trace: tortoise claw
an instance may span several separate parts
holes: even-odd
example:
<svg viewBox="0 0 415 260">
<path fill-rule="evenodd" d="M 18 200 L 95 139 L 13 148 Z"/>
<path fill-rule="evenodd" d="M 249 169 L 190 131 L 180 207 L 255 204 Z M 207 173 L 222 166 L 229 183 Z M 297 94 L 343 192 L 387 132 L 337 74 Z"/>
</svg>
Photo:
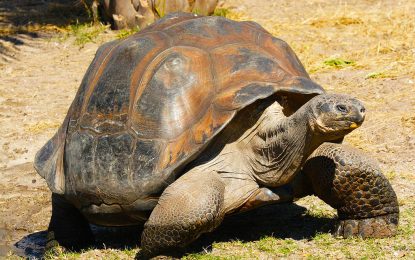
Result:
<svg viewBox="0 0 415 260">
<path fill-rule="evenodd" d="M 334 231 L 334 235 L 341 236 L 345 238 L 352 237 L 356 236 L 364 238 L 381 238 L 393 236 L 397 233 L 398 222 L 399 218 L 399 213 L 391 213 L 391 214 L 379 216 L 371 218 L 359 219 L 349 219 L 339 220 Z"/>
</svg>

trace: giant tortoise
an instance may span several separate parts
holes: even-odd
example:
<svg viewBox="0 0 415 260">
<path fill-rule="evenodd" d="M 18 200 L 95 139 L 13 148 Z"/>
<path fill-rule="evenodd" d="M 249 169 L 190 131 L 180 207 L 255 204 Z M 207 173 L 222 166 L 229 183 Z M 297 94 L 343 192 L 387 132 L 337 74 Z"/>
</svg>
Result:
<svg viewBox="0 0 415 260">
<path fill-rule="evenodd" d="M 48 231 L 49 244 L 72 248 L 83 247 L 94 239 L 88 223 L 108 226 L 143 225 L 140 254 L 147 257 L 174 250 L 187 245 L 204 233 L 214 230 L 227 215 L 253 209 L 262 205 L 292 201 L 297 198 L 313 194 L 338 210 L 337 234 L 345 236 L 380 237 L 395 235 L 398 223 L 398 208 L 397 199 L 392 187 L 371 158 L 354 148 L 341 144 L 344 136 L 363 123 L 365 112 L 362 102 L 346 95 L 326 93 L 322 87 L 312 81 L 299 60 L 287 43 L 274 37 L 255 22 L 236 22 L 220 17 L 202 17 L 190 14 L 176 13 L 164 18 L 140 32 L 125 39 L 112 41 L 101 46 L 86 73 L 74 100 L 62 125 L 56 134 L 36 155 L 35 166 L 40 175 L 45 178 L 52 193 L 52 215 Z"/>
</svg>

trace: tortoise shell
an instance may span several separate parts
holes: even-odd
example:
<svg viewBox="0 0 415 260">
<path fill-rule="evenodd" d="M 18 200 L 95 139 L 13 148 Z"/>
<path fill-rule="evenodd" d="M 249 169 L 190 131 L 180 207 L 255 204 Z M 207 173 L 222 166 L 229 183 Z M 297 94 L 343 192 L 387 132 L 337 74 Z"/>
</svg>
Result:
<svg viewBox="0 0 415 260">
<path fill-rule="evenodd" d="M 92 203 L 117 203 L 130 204 L 161 193 L 165 187 L 179 177 L 181 169 L 203 151 L 212 139 L 233 119 L 237 112 L 256 101 L 275 95 L 287 94 L 291 102 L 300 106 L 313 96 L 324 92 L 320 86 L 311 81 L 304 68 L 289 46 L 283 41 L 274 37 L 255 22 L 238 22 L 219 17 L 201 17 L 190 14 L 172 14 L 134 35 L 122 40 L 112 41 L 101 46 L 86 73 L 65 120 L 58 132 L 36 155 L 35 166 L 38 171 L 47 181 L 52 192 L 64 194 L 68 197 L 75 196 Z"/>
</svg>

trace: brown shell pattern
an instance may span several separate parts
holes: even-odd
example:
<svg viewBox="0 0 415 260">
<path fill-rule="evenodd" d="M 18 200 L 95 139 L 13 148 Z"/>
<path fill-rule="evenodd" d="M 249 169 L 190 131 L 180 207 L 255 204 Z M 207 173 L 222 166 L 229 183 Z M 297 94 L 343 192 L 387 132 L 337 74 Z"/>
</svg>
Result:
<svg viewBox="0 0 415 260">
<path fill-rule="evenodd" d="M 85 76 L 63 126 L 58 134 L 37 157 L 37 169 L 48 168 L 49 173 L 44 173 L 52 189 L 56 182 L 52 173 L 56 163 L 47 162 L 48 157 L 58 157 L 55 151 L 60 149 L 65 162 L 64 173 L 65 178 L 64 189 L 66 194 L 83 194 L 110 203 L 124 199 L 128 205 L 137 199 L 159 193 L 176 178 L 177 168 L 190 160 L 207 145 L 209 141 L 223 129 L 239 110 L 259 99 L 281 92 L 302 94 L 309 97 L 324 92 L 320 86 L 312 82 L 296 56 L 286 43 L 274 37 L 254 22 L 236 22 L 220 17 L 199 17 L 189 14 L 176 14 L 167 17 L 129 38 L 108 43 L 100 47 Z"/>
</svg>

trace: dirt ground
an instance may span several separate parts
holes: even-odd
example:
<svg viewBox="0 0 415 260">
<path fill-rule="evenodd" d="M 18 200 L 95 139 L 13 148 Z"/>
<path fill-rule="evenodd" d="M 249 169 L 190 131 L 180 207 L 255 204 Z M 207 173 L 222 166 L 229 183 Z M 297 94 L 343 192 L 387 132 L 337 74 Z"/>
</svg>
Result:
<svg viewBox="0 0 415 260">
<path fill-rule="evenodd" d="M 398 196 L 401 208 L 401 223 L 406 229 L 400 229 L 400 239 L 373 243 L 385 252 L 380 258 L 401 257 L 414 258 L 414 244 L 415 176 L 415 19 L 415 1 L 374 1 L 370 0 L 332 1 L 315 0 L 307 1 L 226 0 L 221 7 L 229 10 L 228 17 L 241 20 L 254 20 L 276 35 L 289 43 L 302 61 L 313 79 L 331 92 L 347 93 L 357 97 L 363 101 L 367 108 L 367 118 L 363 126 L 345 138 L 346 142 L 365 151 L 378 160 L 384 173 L 390 180 Z M 44 233 L 50 217 L 50 193 L 43 179 L 36 174 L 32 166 L 34 154 L 55 132 L 61 123 L 87 68 L 100 44 L 116 37 L 116 33 L 106 30 L 90 41 L 82 45 L 76 44 L 76 36 L 60 33 L 55 30 L 38 31 L 36 26 L 36 32 L 14 30 L 19 33 L 2 34 L 0 38 L 0 257 L 7 255 L 12 258 L 16 255 L 39 255 L 44 245 Z M 299 222 L 314 224 L 314 231 L 307 231 L 292 222 L 287 227 L 304 234 L 294 235 L 290 233 L 278 237 L 294 239 L 297 250 L 281 257 L 296 258 L 309 258 L 305 251 L 311 250 L 316 243 L 315 234 L 324 230 L 324 226 L 332 221 L 332 212 L 315 198 L 302 200 L 292 209 Z M 225 243 L 235 238 L 233 228 L 242 229 L 258 218 L 265 223 L 270 220 L 264 215 L 281 210 L 268 208 L 248 216 L 241 221 L 227 222 L 222 230 L 203 238 L 201 244 L 215 242 L 215 235 L 219 234 L 224 244 L 219 243 L 209 254 L 219 257 L 241 255 L 227 252 L 233 250 L 246 252 L 247 244 Z M 24 6 L 32 1 L 1 1 L 0 6 L 0 26 L 19 26 L 11 16 L 11 12 L 24 12 Z M 241 258 L 276 258 L 275 254 L 261 250 L 257 245 L 251 253 Z M 351 256 L 341 251 L 334 254 L 320 253 L 321 249 L 316 249 L 316 255 L 333 258 L 355 258 L 356 251 Z M 320 212 L 315 208 L 322 207 L 323 217 L 298 218 L 305 209 L 299 206 L 307 207 L 308 212 Z M 249 241 L 262 240 L 260 235 L 273 236 L 277 229 L 267 232 L 264 226 L 258 228 L 261 232 Z M 288 221 L 288 217 L 273 223 L 272 228 Z M 96 249 L 90 253 L 100 259 L 100 250 Z M 44 10 L 39 2 L 34 13 Z M 349 242 L 350 246 L 358 251 L 359 245 Z M 127 250 L 121 257 L 131 258 Z M 331 244 L 345 246 L 337 240 Z M 374 258 L 378 254 L 372 254 L 367 258 Z"/>
</svg>

